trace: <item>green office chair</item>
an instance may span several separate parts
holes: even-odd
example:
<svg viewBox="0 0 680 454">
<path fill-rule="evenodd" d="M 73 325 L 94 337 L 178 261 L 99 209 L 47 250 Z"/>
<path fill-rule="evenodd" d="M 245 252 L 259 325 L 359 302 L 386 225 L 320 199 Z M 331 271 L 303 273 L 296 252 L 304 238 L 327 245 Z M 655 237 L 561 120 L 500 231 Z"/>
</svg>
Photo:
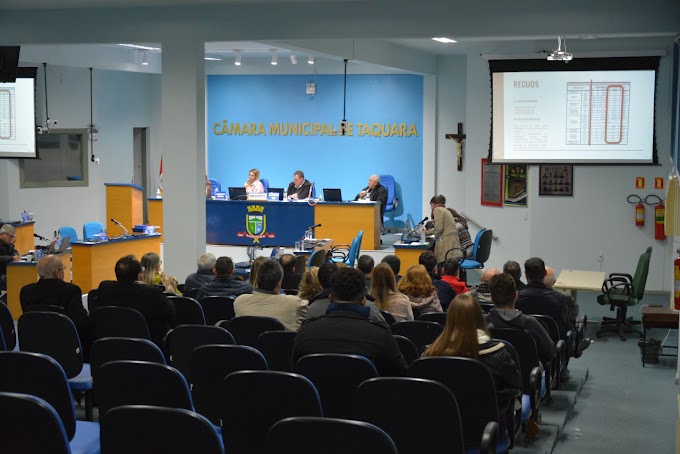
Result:
<svg viewBox="0 0 680 454">
<path fill-rule="evenodd" d="M 629 274 L 621 273 L 611 273 L 604 282 L 602 288 L 603 294 L 598 296 L 597 300 L 600 305 L 609 305 L 612 312 L 616 307 L 616 319 L 604 317 L 596 334 L 599 339 L 604 331 L 616 331 L 623 342 L 626 340 L 625 333 L 636 332 L 641 335 L 639 330 L 634 329 L 632 325 L 641 323 L 637 321 L 633 321 L 631 316 L 627 318 L 627 308 L 636 304 L 642 299 L 644 292 L 649 269 L 652 247 L 648 247 L 645 253 L 640 256 L 634 277 Z"/>
</svg>

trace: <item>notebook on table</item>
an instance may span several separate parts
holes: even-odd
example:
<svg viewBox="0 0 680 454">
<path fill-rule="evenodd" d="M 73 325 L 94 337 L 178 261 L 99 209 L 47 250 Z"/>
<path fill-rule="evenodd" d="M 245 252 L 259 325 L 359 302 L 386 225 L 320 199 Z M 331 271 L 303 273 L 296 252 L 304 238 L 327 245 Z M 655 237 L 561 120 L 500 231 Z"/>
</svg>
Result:
<svg viewBox="0 0 680 454">
<path fill-rule="evenodd" d="M 324 188 L 323 191 L 324 202 L 341 202 L 343 201 L 341 191 L 341 189 L 337 188 Z"/>
</svg>

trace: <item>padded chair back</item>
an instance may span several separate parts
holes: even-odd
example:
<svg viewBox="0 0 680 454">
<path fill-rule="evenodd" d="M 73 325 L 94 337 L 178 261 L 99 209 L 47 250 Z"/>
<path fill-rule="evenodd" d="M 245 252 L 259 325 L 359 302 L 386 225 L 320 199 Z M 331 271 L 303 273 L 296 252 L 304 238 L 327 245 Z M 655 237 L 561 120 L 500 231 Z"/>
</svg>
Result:
<svg viewBox="0 0 680 454">
<path fill-rule="evenodd" d="M 223 395 L 229 397 L 224 399 L 221 415 L 222 419 L 222 435 L 226 452 L 237 454 L 252 453 L 262 453 L 266 434 L 276 422 L 288 417 L 297 416 L 322 416 L 321 406 L 317 390 L 307 378 L 297 374 L 274 371 L 239 371 L 229 375 L 224 379 Z M 299 446 L 306 437 L 296 439 Z M 307 437 L 313 436 L 311 432 L 306 432 Z M 285 452 L 280 449 L 274 452 Z"/>
<path fill-rule="evenodd" d="M 270 370 L 288 372 L 292 372 L 292 355 L 294 343 L 297 333 L 288 331 L 267 331 L 259 335 L 257 348 L 263 354 L 267 361 Z"/>
<path fill-rule="evenodd" d="M 493 230 L 482 229 L 476 235 L 473 247 L 473 260 L 464 260 L 461 264 L 461 269 L 466 269 L 483 268 L 490 255 L 490 251 L 493 238 Z"/>
<path fill-rule="evenodd" d="M 425 321 L 429 321 L 434 322 L 440 324 L 442 327 L 446 325 L 447 313 L 445 312 L 429 312 L 431 313 L 426 313 L 419 316 L 418 320 Z"/>
<path fill-rule="evenodd" d="M 295 372 L 303 375 L 312 381 L 319 393 L 325 416 L 352 419 L 352 399 L 357 388 L 365 380 L 378 376 L 377 370 L 371 361 L 361 355 L 327 353 L 306 355 L 299 359 L 295 365 Z"/>
<path fill-rule="evenodd" d="M 69 440 L 66 435 L 64 426 L 54 408 L 44 400 L 38 397 L 25 394 L 1 392 L 0 397 L 0 436 L 3 451 L 9 453 L 70 454 Z"/>
<path fill-rule="evenodd" d="M 374 454 L 397 454 L 397 448 L 389 435 L 379 428 L 369 423 L 342 419 L 313 417 L 292 417 L 276 422 L 267 435 L 265 451 L 266 454 L 315 454 L 319 453 L 330 454 L 343 454 L 353 452 L 364 452 Z M 423 440 L 424 444 L 428 440 Z"/>
<path fill-rule="evenodd" d="M 22 393 L 36 396 L 44 400 L 52 406 L 59 416 L 64 426 L 67 438 L 71 440 L 75 436 L 76 424 L 75 411 L 72 397 L 64 371 L 55 360 L 43 354 L 24 352 L 0 352 L 0 392 Z M 1 413 L 5 414 L 4 407 Z M 37 433 L 34 430 L 32 437 Z"/>
<path fill-rule="evenodd" d="M 200 304 L 193 298 L 181 296 L 168 296 L 168 299 L 175 304 L 176 313 L 175 320 L 177 326 L 186 324 L 201 325 L 205 325 L 206 323 L 203 310 Z"/>
<path fill-rule="evenodd" d="M 24 312 L 54 312 L 66 315 L 66 312 L 64 308 L 60 306 L 47 304 L 32 304 L 25 308 Z"/>
<path fill-rule="evenodd" d="M 104 306 L 96 309 L 93 314 L 96 339 L 107 337 L 125 337 L 140 338 L 150 340 L 150 336 L 147 324 L 143 315 L 135 309 L 122 307 Z"/>
<path fill-rule="evenodd" d="M 489 330 L 493 338 L 506 341 L 513 346 L 519 358 L 519 365 L 521 370 L 523 383 L 523 393 L 530 394 L 531 370 L 535 367 L 539 366 L 539 360 L 536 345 L 534 340 L 527 331 L 507 328 L 490 328 Z"/>
<path fill-rule="evenodd" d="M 248 316 L 236 317 L 229 321 L 226 327 L 222 322 L 219 326 L 225 327 L 233 336 L 238 344 L 242 345 L 246 345 L 257 348 L 259 335 L 267 331 L 286 331 L 285 327 L 278 319 L 270 317 Z"/>
<path fill-rule="evenodd" d="M 408 338 L 404 336 L 400 335 L 393 335 L 401 353 L 406 361 L 407 365 L 411 363 L 420 357 L 420 354 L 415 344 Z"/>
<path fill-rule="evenodd" d="M 208 420 L 199 414 L 185 409 L 138 405 L 119 407 L 111 410 L 101 418 L 101 449 L 103 453 L 112 454 L 125 454 L 137 452 L 190 452 L 212 454 L 221 454 L 225 452 L 218 434 Z"/>
<path fill-rule="evenodd" d="M 179 370 L 184 376 L 189 383 L 192 383 L 190 376 L 192 352 L 198 347 L 209 344 L 228 345 L 233 345 L 235 342 L 233 336 L 226 330 L 216 326 L 194 325 L 181 325 L 171 330 L 166 337 L 166 348 L 169 354 L 169 364 Z"/>
<path fill-rule="evenodd" d="M 494 306 L 494 304 L 490 303 L 479 303 L 481 309 L 484 313 L 488 313 Z"/>
<path fill-rule="evenodd" d="M 381 310 L 380 312 L 388 325 L 393 325 L 397 322 L 396 321 L 393 315 L 387 311 Z"/>
<path fill-rule="evenodd" d="M 313 251 L 309 258 L 306 266 L 308 269 L 314 266 L 319 267 L 325 263 L 327 258 L 328 251 L 323 249 Z"/>
<path fill-rule="evenodd" d="M 117 338 L 111 337 L 96 340 L 92 346 L 90 354 L 90 363 L 93 380 L 96 383 L 99 370 L 104 364 L 113 361 L 135 360 L 165 364 L 165 357 L 157 345 L 150 341 L 145 339 L 131 338 Z"/>
<path fill-rule="evenodd" d="M 387 202 L 384 208 L 384 212 L 392 211 L 395 207 L 394 202 L 396 194 L 395 181 L 393 175 L 380 175 L 380 184 L 386 188 L 388 192 Z"/>
<path fill-rule="evenodd" d="M 650 258 L 651 260 L 652 247 L 648 247 L 646 251 L 640 256 L 633 279 L 634 295 L 637 301 L 641 300 L 644 294 L 649 270 Z"/>
<path fill-rule="evenodd" d="M 354 396 L 354 419 L 371 423 L 385 431 L 394 441 L 400 454 L 437 454 L 441 453 L 464 454 L 462 425 L 457 402 L 451 391 L 442 384 L 432 380 L 413 378 L 381 377 L 367 380 L 360 385 Z"/>
<path fill-rule="evenodd" d="M 358 259 L 360 255 L 363 236 L 363 230 L 360 230 L 357 235 L 357 241 L 354 258 L 351 264 L 347 264 L 351 267 L 353 267 L 355 262 L 358 262 Z"/>
<path fill-rule="evenodd" d="M 200 287 L 198 288 L 192 288 L 186 291 L 187 292 L 182 292 L 184 296 L 196 299 L 197 296 L 199 291 L 200 291 Z"/>
<path fill-rule="evenodd" d="M 206 296 L 200 301 L 205 319 L 205 323 L 208 325 L 215 325 L 222 320 L 230 320 L 234 318 L 234 299 L 226 296 Z"/>
<path fill-rule="evenodd" d="M 264 188 L 264 193 L 268 193 L 269 191 L 269 184 L 268 179 L 262 178 L 260 178 L 260 182 L 261 182 Z"/>
<path fill-rule="evenodd" d="M 310 182 L 311 187 L 310 196 L 312 198 L 316 198 L 316 187 L 314 183 L 315 182 Z"/>
<path fill-rule="evenodd" d="M 304 273 L 304 272 L 306 268 L 307 257 L 304 255 L 298 255 L 297 257 L 296 255 L 295 268 L 295 272 L 298 273 Z"/>
<path fill-rule="evenodd" d="M 491 421 L 498 423 L 499 415 L 495 385 L 491 374 L 485 365 L 473 359 L 456 357 L 425 357 L 417 360 L 408 367 L 408 376 L 433 380 L 439 382 L 448 388 L 454 395 L 458 404 L 463 430 L 463 438 L 466 449 L 479 446 L 487 423 Z"/>
<path fill-rule="evenodd" d="M 83 368 L 84 361 L 79 338 L 74 324 L 67 316 L 54 312 L 27 312 L 20 317 L 18 322 L 19 342 L 21 351 L 40 353 L 47 355 L 53 358 L 60 364 L 68 378 L 72 378 L 78 375 Z"/>
<path fill-rule="evenodd" d="M 63 226 L 58 229 L 58 234 L 62 239 L 68 236 L 70 236 L 70 240 L 71 242 L 78 241 L 79 239 L 77 232 L 73 227 L 67 226 Z"/>
<path fill-rule="evenodd" d="M 6 303 L 0 302 L 0 330 L 2 334 L 2 342 L 0 342 L 0 347 L 2 347 L 4 342 L 4 348 L 0 348 L 0 350 L 5 349 L 11 351 L 15 349 L 16 345 L 16 331 L 14 322 L 10 311 Z"/>
<path fill-rule="evenodd" d="M 101 223 L 97 222 L 89 222 L 83 225 L 83 240 L 86 241 L 93 238 L 95 234 L 98 234 L 104 231 L 104 227 Z"/>
<path fill-rule="evenodd" d="M 219 180 L 214 178 L 209 178 L 209 179 L 211 186 L 211 196 L 214 197 L 216 192 L 221 192 L 221 185 Z"/>
<path fill-rule="evenodd" d="M 87 307 L 89 314 L 93 314 L 95 310 L 99 307 L 98 294 L 98 289 L 92 289 L 88 292 L 87 297 Z"/>
<path fill-rule="evenodd" d="M 103 365 L 99 370 L 95 388 L 100 415 L 104 415 L 112 408 L 124 405 L 151 405 L 174 408 L 182 408 L 193 411 L 193 404 L 187 383 L 183 376 L 175 369 L 167 365 L 143 361 L 112 361 Z"/>
<path fill-rule="evenodd" d="M 237 345 L 204 345 L 196 348 L 191 355 L 191 366 L 190 366 L 192 381 L 191 389 L 196 411 L 202 414 L 215 424 L 220 425 L 222 401 L 228 402 L 232 396 L 223 395 L 224 378 L 233 372 L 244 370 L 268 370 L 267 362 L 261 353 L 252 347 Z"/>
<path fill-rule="evenodd" d="M 443 326 L 435 322 L 416 320 L 414 321 L 404 321 L 396 323 L 391 326 L 392 333 L 395 334 L 404 336 L 412 340 L 418 349 L 419 354 L 422 354 L 426 346 L 432 343 L 443 331 Z"/>
</svg>

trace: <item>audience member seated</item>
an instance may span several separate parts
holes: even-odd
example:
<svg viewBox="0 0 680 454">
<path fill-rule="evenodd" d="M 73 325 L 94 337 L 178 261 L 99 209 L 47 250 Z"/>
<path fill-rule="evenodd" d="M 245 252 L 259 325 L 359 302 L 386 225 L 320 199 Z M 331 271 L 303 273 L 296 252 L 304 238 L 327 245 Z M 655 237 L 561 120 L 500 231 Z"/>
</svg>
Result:
<svg viewBox="0 0 680 454">
<path fill-rule="evenodd" d="M 374 259 L 368 255 L 362 255 L 358 258 L 357 265 L 357 269 L 363 273 L 365 280 L 367 292 L 370 289 L 371 273 L 375 265 Z"/>
<path fill-rule="evenodd" d="M 29 284 L 23 287 L 20 292 L 20 303 L 24 313 L 31 305 L 43 304 L 57 306 L 64 308 L 66 314 L 73 322 L 78 332 L 85 357 L 89 359 L 89 348 L 93 340 L 92 335 L 92 324 L 87 312 L 82 303 L 82 292 L 79 286 L 64 281 L 65 266 L 58 255 L 48 255 L 40 259 L 37 265 L 37 272 L 40 279 L 35 283 Z"/>
<path fill-rule="evenodd" d="M 259 267 L 257 274 L 257 285 L 252 294 L 243 294 L 236 298 L 234 305 L 235 316 L 261 316 L 277 318 L 289 331 L 298 331 L 300 325 L 306 316 L 308 303 L 296 296 L 280 294 L 283 272 L 282 268 L 278 261 L 266 260 Z"/>
<path fill-rule="evenodd" d="M 522 378 L 519 367 L 513 360 L 510 353 L 503 343 L 492 339 L 484 321 L 481 309 L 478 304 L 471 295 L 464 294 L 456 296 L 447 315 L 447 321 L 442 333 L 426 350 L 422 356 L 452 356 L 472 358 L 481 362 L 488 368 L 491 373 L 495 383 L 499 409 L 503 411 L 508 410 L 512 411 L 517 397 L 521 395 L 522 387 Z"/>
<path fill-rule="evenodd" d="M 456 294 L 453 288 L 446 282 L 442 280 L 438 273 L 438 263 L 435 254 L 431 251 L 424 251 L 419 258 L 419 264 L 424 266 L 427 271 L 432 281 L 432 283 L 437 290 L 438 297 L 443 310 L 443 311 L 447 311 L 450 304 Z"/>
<path fill-rule="evenodd" d="M 533 257 L 525 261 L 525 274 L 527 281 L 527 285 L 523 289 L 519 291 L 519 296 L 516 304 L 516 308 L 524 313 L 529 314 L 545 315 L 550 317 L 556 321 L 558 325 L 561 339 L 566 339 L 566 333 L 571 328 L 568 316 L 568 309 L 566 303 L 560 294 L 547 288 L 544 282 L 546 271 L 543 260 L 537 257 Z"/>
<path fill-rule="evenodd" d="M 378 308 L 393 315 L 396 322 L 415 319 L 409 298 L 398 291 L 394 274 L 391 267 L 387 263 L 382 263 L 373 268 L 372 273 L 370 295 L 375 298 L 375 302 Z"/>
<path fill-rule="evenodd" d="M 398 285 L 398 290 L 409 298 L 413 312 L 422 315 L 426 313 L 439 312 L 443 312 L 436 289 L 432 284 L 432 281 L 423 265 L 412 265 L 407 270 L 405 275 Z"/>
<path fill-rule="evenodd" d="M 380 177 L 374 174 L 369 177 L 368 186 L 362 189 L 356 196 L 354 200 L 368 200 L 380 203 L 380 212 L 381 226 L 382 224 L 382 219 L 384 215 L 388 197 L 388 191 L 386 187 L 380 184 Z"/>
<path fill-rule="evenodd" d="M 174 293 L 181 296 L 182 294 L 177 289 L 177 282 L 175 278 L 170 279 L 163 279 L 167 277 L 161 270 L 161 266 L 162 262 L 157 254 L 153 252 L 145 253 L 140 262 L 142 266 L 142 281 L 146 284 L 152 286 L 162 286 L 166 292 Z M 169 290 L 165 285 L 164 281 L 172 284 L 172 280 L 176 281 L 174 287 L 171 285 Z"/>
<path fill-rule="evenodd" d="M 473 297 L 478 303 L 492 303 L 489 287 L 489 283 L 492 277 L 501 273 L 498 269 L 494 268 L 490 268 L 485 270 L 480 279 L 480 284 L 473 288 L 472 288 L 470 293 Z"/>
<path fill-rule="evenodd" d="M 291 254 L 284 254 L 279 258 L 279 262 L 283 268 L 284 274 L 282 284 L 282 288 L 287 289 L 299 289 L 302 277 L 302 273 L 296 273 L 295 270 L 296 263 L 296 259 L 295 255 Z"/>
<path fill-rule="evenodd" d="M 562 298 L 568 309 L 568 315 L 573 325 L 575 323 L 578 317 L 579 311 L 579 306 L 570 295 L 559 292 L 555 292 Z M 552 290 L 556 280 L 555 274 L 553 268 L 546 266 L 546 275 L 544 281 L 547 289 Z"/>
<path fill-rule="evenodd" d="M 326 315 L 305 321 L 296 337 L 293 349 L 293 363 L 304 355 L 319 353 L 333 353 L 358 354 L 371 360 L 381 376 L 400 376 L 406 371 L 406 363 L 387 324 L 375 322 L 370 319 L 370 309 L 365 306 L 365 280 L 361 272 L 352 268 L 344 268 L 333 274 L 333 286 L 330 297 L 331 301 L 327 308 Z"/>
<path fill-rule="evenodd" d="M 319 293 L 323 290 L 319 282 L 318 277 L 318 273 L 319 267 L 311 267 L 306 270 L 303 275 L 300 285 L 299 291 L 297 295 L 300 299 L 304 300 L 308 300 L 313 297 Z"/>
<path fill-rule="evenodd" d="M 526 285 L 521 280 L 521 268 L 519 263 L 515 261 L 507 261 L 503 267 L 503 273 L 506 273 L 512 276 L 515 281 L 516 289 L 517 291 L 521 291 Z"/>
<path fill-rule="evenodd" d="M 159 287 L 145 285 L 142 281 L 142 267 L 139 261 L 133 256 L 129 255 L 118 260 L 115 266 L 116 281 L 102 281 L 98 288 L 99 307 L 108 306 L 128 307 L 138 310 L 146 319 L 152 341 L 162 348 L 164 338 L 170 328 L 174 327 L 175 321 L 175 307 L 167 298 Z"/>
<path fill-rule="evenodd" d="M 311 197 L 311 183 L 305 179 L 304 173 L 300 170 L 296 170 L 293 175 L 293 181 L 289 185 L 287 189 L 286 196 L 287 198 L 292 200 L 305 199 Z"/>
<path fill-rule="evenodd" d="M 330 304 L 330 296 L 332 289 L 333 278 L 335 274 L 339 269 L 338 265 L 332 262 L 328 262 L 321 265 L 318 271 L 318 279 L 322 289 L 319 293 L 310 299 L 306 318 L 309 319 L 324 316 Z M 365 304 L 370 310 L 369 319 L 376 321 L 385 322 L 384 318 L 379 309 L 373 302 L 367 300 Z"/>
<path fill-rule="evenodd" d="M 488 328 L 508 328 L 528 331 L 536 343 L 539 358 L 544 365 L 548 365 L 555 354 L 555 345 L 546 330 L 535 318 L 525 315 L 514 307 L 518 296 L 513 277 L 506 272 L 492 277 L 489 286 L 494 307 L 484 317 Z"/>
<path fill-rule="evenodd" d="M 395 277 L 397 284 L 401 280 L 402 276 L 400 274 L 400 268 L 401 262 L 399 258 L 395 255 L 386 255 L 381 261 L 381 263 L 387 264 L 392 270 Z"/>
<path fill-rule="evenodd" d="M 17 250 L 15 249 L 14 244 L 16 242 L 15 229 L 11 224 L 4 224 L 0 229 L 0 290 L 6 290 L 6 264 L 13 261 L 20 261 L 21 258 Z"/>
<path fill-rule="evenodd" d="M 213 272 L 215 276 L 214 280 L 203 285 L 198 292 L 196 300 L 200 301 L 203 298 L 209 296 L 226 296 L 231 297 L 253 292 L 252 286 L 248 283 L 241 280 L 235 277 L 235 269 L 233 261 L 230 257 L 223 256 L 218 258 L 213 268 Z"/>
<path fill-rule="evenodd" d="M 249 282 L 252 288 L 257 288 L 257 276 L 259 268 L 265 262 L 269 261 L 269 258 L 262 256 L 258 257 L 252 262 L 250 272 L 249 278 Z"/>
<path fill-rule="evenodd" d="M 211 253 L 205 253 L 200 256 L 197 262 L 197 269 L 196 273 L 190 274 L 185 281 L 184 291 L 185 293 L 189 290 L 196 288 L 200 289 L 205 284 L 213 281 L 214 277 L 213 269 L 216 262 L 216 257 Z"/>
<path fill-rule="evenodd" d="M 466 293 L 470 293 L 469 289 L 465 281 L 461 281 L 459 277 L 460 271 L 460 266 L 457 258 L 450 258 L 445 261 L 442 268 L 442 280 L 452 287 L 457 295 Z"/>
<path fill-rule="evenodd" d="M 249 172 L 248 180 L 244 183 L 244 187 L 247 193 L 264 193 L 264 186 L 260 179 L 260 170 L 253 168 Z"/>
</svg>

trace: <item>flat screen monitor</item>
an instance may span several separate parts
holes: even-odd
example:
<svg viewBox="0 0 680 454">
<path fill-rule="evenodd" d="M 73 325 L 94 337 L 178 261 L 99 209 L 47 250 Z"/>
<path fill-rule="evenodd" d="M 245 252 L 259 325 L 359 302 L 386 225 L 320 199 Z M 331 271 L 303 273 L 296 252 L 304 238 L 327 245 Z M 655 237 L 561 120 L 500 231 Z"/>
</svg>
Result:
<svg viewBox="0 0 680 454">
<path fill-rule="evenodd" d="M 342 202 L 342 198 L 341 189 L 337 188 L 324 188 L 323 191 L 324 201 L 327 202 Z"/>
<path fill-rule="evenodd" d="M 246 200 L 246 191 L 244 187 L 230 187 L 228 188 L 229 196 L 230 200 Z"/>
</svg>

